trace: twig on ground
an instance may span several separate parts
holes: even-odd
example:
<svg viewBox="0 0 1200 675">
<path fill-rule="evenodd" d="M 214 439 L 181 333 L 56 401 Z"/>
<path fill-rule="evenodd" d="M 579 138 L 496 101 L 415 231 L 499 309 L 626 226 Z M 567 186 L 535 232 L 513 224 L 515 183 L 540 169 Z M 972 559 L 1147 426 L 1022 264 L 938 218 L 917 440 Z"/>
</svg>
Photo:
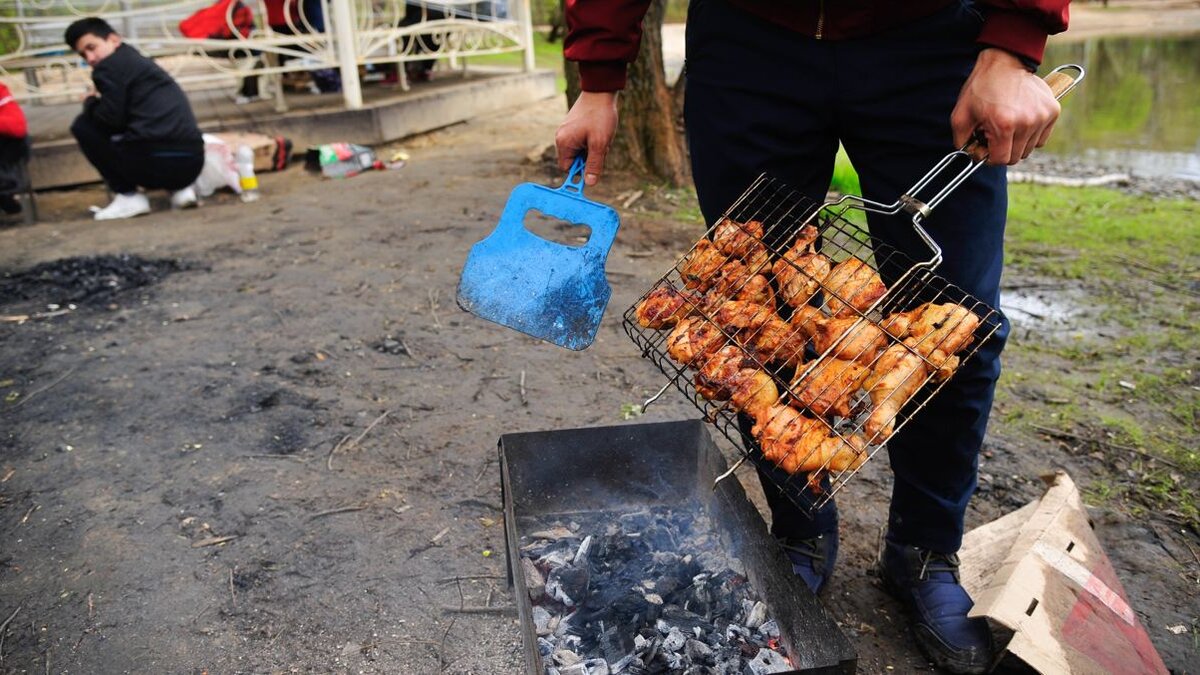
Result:
<svg viewBox="0 0 1200 675">
<path fill-rule="evenodd" d="M 8 626 L 13 620 L 23 607 L 21 603 L 3 623 L 0 623 L 0 663 L 3 663 L 4 657 L 3 647 L 5 634 Z"/>
<path fill-rule="evenodd" d="M 345 443 L 351 438 L 349 435 L 345 435 L 333 446 L 327 458 L 327 469 L 331 472 L 333 469 L 333 457 L 342 446 Z"/>
<path fill-rule="evenodd" d="M 41 508 L 39 504 L 34 504 L 23 516 L 20 521 L 21 524 L 25 524 L 32 513 Z"/>
<path fill-rule="evenodd" d="M 451 527 L 447 526 L 440 531 L 431 538 L 429 542 L 435 544 L 450 531 Z"/>
<path fill-rule="evenodd" d="M 392 411 L 388 410 L 377 417 L 367 428 L 351 441 L 346 447 L 347 450 L 354 447 L 377 425 L 390 415 Z"/>
<path fill-rule="evenodd" d="M 200 540 L 192 543 L 191 548 L 198 548 L 216 545 L 228 542 L 237 539 L 240 535 L 225 535 L 227 536 L 212 537 Z"/>
<path fill-rule="evenodd" d="M 249 455 L 245 455 L 244 458 L 263 459 L 278 459 L 295 461 L 301 463 L 306 463 L 310 460 L 291 454 L 253 454 Z"/>
<path fill-rule="evenodd" d="M 503 575 L 494 575 L 489 574 L 485 575 L 458 575 L 450 577 L 445 577 L 438 580 L 438 583 L 446 583 L 457 582 L 465 580 L 487 580 L 502 579 L 507 578 Z"/>
<path fill-rule="evenodd" d="M 506 606 L 464 606 L 460 607 L 446 606 L 441 606 L 442 612 L 468 614 L 506 614 L 515 612 L 515 608 Z"/>
<path fill-rule="evenodd" d="M 87 597 L 88 613 L 89 619 L 93 618 L 94 614 L 93 594 L 90 591 Z"/>
<path fill-rule="evenodd" d="M 342 507 L 319 512 L 309 517 L 308 520 L 314 520 L 323 517 L 343 513 L 361 511 L 367 509 L 367 504 Z"/>
<path fill-rule="evenodd" d="M 520 398 L 521 402 L 523 406 L 527 406 L 528 404 L 526 393 L 525 381 L 526 377 L 526 373 L 523 369 L 520 374 L 519 388 Z"/>
<path fill-rule="evenodd" d="M 427 293 L 428 297 L 430 310 L 435 326 L 440 329 L 442 326 L 437 313 L 438 303 L 438 297 L 441 293 L 436 288 L 430 288 Z"/>
<path fill-rule="evenodd" d="M 67 370 L 65 373 L 49 384 L 39 389 L 35 390 L 12 406 L 12 410 L 20 407 L 36 396 L 52 388 L 70 376 L 79 366 L 77 365 Z"/>
<path fill-rule="evenodd" d="M 1031 428 L 1046 435 L 1063 439 L 1075 440 L 1087 443 L 1092 443 L 1118 450 L 1128 451 L 1177 469 L 1181 468 L 1178 464 L 1167 459 L 1134 447 L 1114 443 L 1100 439 L 1085 437 L 1069 432 L 1031 424 Z"/>
</svg>

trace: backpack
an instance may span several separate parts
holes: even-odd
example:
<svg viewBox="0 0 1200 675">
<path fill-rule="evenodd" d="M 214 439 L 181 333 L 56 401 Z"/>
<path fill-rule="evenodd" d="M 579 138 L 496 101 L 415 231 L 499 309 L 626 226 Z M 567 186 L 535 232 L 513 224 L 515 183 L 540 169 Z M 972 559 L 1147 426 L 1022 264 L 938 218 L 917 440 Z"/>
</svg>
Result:
<svg viewBox="0 0 1200 675">
<path fill-rule="evenodd" d="M 183 36 L 196 39 L 233 39 L 248 37 L 254 26 L 253 13 L 249 6 L 240 0 L 218 0 L 215 4 L 199 10 L 179 23 L 179 30 Z"/>
</svg>

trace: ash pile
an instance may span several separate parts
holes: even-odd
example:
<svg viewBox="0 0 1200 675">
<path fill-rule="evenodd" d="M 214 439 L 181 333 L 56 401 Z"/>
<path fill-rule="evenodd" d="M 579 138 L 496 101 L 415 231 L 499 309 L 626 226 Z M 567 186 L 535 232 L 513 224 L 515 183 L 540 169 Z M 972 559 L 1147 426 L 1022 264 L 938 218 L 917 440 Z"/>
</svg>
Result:
<svg viewBox="0 0 1200 675">
<path fill-rule="evenodd" d="M 522 571 L 533 606 L 532 615 L 547 675 L 644 675 L 681 672 L 690 675 L 759 675 L 794 671 L 779 643 L 779 631 L 735 559 L 728 558 L 700 506 L 692 508 L 643 510 L 622 514 L 608 512 L 570 515 L 571 521 L 537 522 L 521 542 Z"/>
</svg>

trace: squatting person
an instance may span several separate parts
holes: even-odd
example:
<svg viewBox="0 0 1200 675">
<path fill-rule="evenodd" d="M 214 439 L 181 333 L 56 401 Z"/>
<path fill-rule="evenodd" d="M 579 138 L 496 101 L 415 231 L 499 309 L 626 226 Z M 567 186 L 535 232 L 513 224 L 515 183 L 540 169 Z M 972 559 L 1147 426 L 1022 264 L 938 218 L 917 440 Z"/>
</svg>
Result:
<svg viewBox="0 0 1200 675">
<path fill-rule="evenodd" d="M 839 141 L 858 170 L 865 198 L 891 204 L 953 147 L 961 147 L 977 129 L 986 136 L 991 160 L 935 210 L 925 226 L 944 251 L 939 273 L 974 297 L 998 308 L 1007 201 L 1006 170 L 1046 142 L 1060 109 L 1047 84 L 1036 75 L 1048 35 L 1066 30 L 1069 0 L 837 0 L 692 0 L 687 15 L 685 122 L 697 195 L 707 224 L 712 225 L 761 172 L 768 172 L 820 203 L 829 185 Z M 917 644 L 934 663 L 953 672 L 983 673 L 991 666 L 993 649 L 986 623 L 966 617 L 973 602 L 959 583 L 957 558 L 967 504 L 976 487 L 978 460 L 1009 326 L 1004 318 L 1001 327 L 956 374 L 944 389 L 887 444 L 895 479 L 888 522 L 876 567 L 884 585 L 910 609 Z M 587 151 L 586 184 L 598 180 L 617 122 L 616 96 L 626 83 L 626 65 L 636 58 L 647 0 L 568 0 L 565 57 L 579 63 L 582 92 L 556 133 L 559 162 L 565 170 L 578 152 Z M 773 515 L 772 533 L 783 541 L 795 571 L 817 592 L 831 575 L 838 548 L 837 510 L 832 503 L 809 517 L 794 504 L 812 499 L 802 493 L 787 495 L 765 483 Z M 909 216 L 870 214 L 870 233 L 915 260 L 929 259 L 929 250 L 914 233 Z"/>
<path fill-rule="evenodd" d="M 197 199 L 191 186 L 204 168 L 204 146 L 201 133 L 187 98 L 172 77 L 156 64 L 122 41 L 121 37 L 104 19 L 89 17 L 74 22 L 65 30 L 64 41 L 91 66 L 94 91 L 85 98 L 82 112 L 72 124 L 71 130 L 85 156 L 100 174 L 115 196 L 111 203 L 94 214 L 97 220 L 128 218 L 151 211 L 149 200 L 139 189 L 164 189 L 172 192 L 171 203 L 176 208 L 194 206 Z"/>
</svg>

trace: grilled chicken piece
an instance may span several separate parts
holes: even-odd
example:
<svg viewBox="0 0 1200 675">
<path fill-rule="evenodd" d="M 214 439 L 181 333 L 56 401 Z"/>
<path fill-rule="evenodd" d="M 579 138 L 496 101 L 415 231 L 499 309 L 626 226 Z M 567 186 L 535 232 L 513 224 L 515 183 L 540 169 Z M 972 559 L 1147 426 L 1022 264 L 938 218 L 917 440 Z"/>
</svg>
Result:
<svg viewBox="0 0 1200 675">
<path fill-rule="evenodd" d="M 903 338 L 908 331 L 908 318 L 901 315 L 891 315 L 881 322 L 881 326 L 869 321 L 865 321 L 855 326 L 859 318 L 855 316 L 815 321 L 814 348 L 819 354 L 823 354 L 837 343 L 838 339 L 846 336 L 831 354 L 832 358 L 855 360 L 864 365 L 870 366 L 880 350 L 886 346 L 889 334 L 898 339 Z"/>
<path fill-rule="evenodd" d="M 786 405 L 777 405 L 768 409 L 751 431 L 758 440 L 766 458 L 790 473 L 833 471 L 839 472 L 860 467 L 867 459 L 866 444 L 860 435 L 854 435 L 845 440 L 830 431 L 826 424 L 818 420 L 808 418 Z"/>
<path fill-rule="evenodd" d="M 805 347 L 809 338 L 801 330 L 774 315 L 744 338 L 748 348 L 754 350 L 762 363 L 775 362 L 797 367 L 803 363 Z"/>
<path fill-rule="evenodd" d="M 870 395 L 873 408 L 863 428 L 868 438 L 875 442 L 884 442 L 894 433 L 896 418 L 902 408 L 932 376 L 942 379 L 949 376 L 957 366 L 957 358 L 952 359 L 939 350 L 933 350 L 925 359 L 917 350 L 917 341 L 910 337 L 903 343 L 894 344 L 886 349 L 874 365 L 863 385 Z M 931 367 L 926 358 L 936 364 L 944 364 L 939 368 Z"/>
<path fill-rule="evenodd" d="M 804 306 L 820 290 L 821 282 L 831 271 L 831 261 L 822 253 L 805 253 L 793 256 L 789 252 L 784 258 L 776 261 L 772 269 L 775 275 L 783 301 L 794 307 Z"/>
<path fill-rule="evenodd" d="M 715 283 L 718 270 L 730 259 L 728 255 L 721 251 L 709 239 L 701 239 L 695 246 L 684 258 L 679 267 L 680 273 L 686 287 L 692 289 L 707 290 Z"/>
<path fill-rule="evenodd" d="M 714 313 L 712 318 L 715 323 L 729 332 L 745 330 L 756 330 L 769 320 L 777 317 L 772 308 L 757 303 L 740 300 L 732 300 L 723 303 Z"/>
<path fill-rule="evenodd" d="M 803 305 L 798 307 L 794 310 L 789 323 L 807 337 L 811 339 L 816 333 L 817 329 L 821 322 L 825 321 L 825 317 L 819 308 L 808 305 Z"/>
<path fill-rule="evenodd" d="M 712 238 L 715 245 L 723 252 L 732 257 L 739 259 L 754 259 L 760 255 L 760 251 L 766 252 L 766 248 L 762 241 L 764 234 L 763 224 L 759 221 L 752 220 L 744 224 L 728 218 L 724 218 L 715 227 Z"/>
<path fill-rule="evenodd" d="M 780 397 L 773 378 L 763 370 L 737 346 L 728 345 L 707 358 L 695 379 L 698 391 L 707 399 L 716 401 L 731 400 L 734 409 L 756 418 L 777 402 Z"/>
<path fill-rule="evenodd" d="M 717 326 L 701 317 L 690 317 L 679 321 L 667 338 L 666 342 L 668 355 L 678 363 L 688 366 L 698 363 L 705 357 L 715 352 L 727 343 L 727 338 Z"/>
<path fill-rule="evenodd" d="M 827 299 L 827 307 L 831 315 L 838 318 L 855 316 L 855 311 L 864 312 L 887 291 L 877 272 L 866 263 L 858 258 L 852 257 L 836 265 L 820 285 L 830 292 Z"/>
<path fill-rule="evenodd" d="M 954 354 L 969 346 L 980 323 L 979 319 L 971 310 L 955 303 L 934 304 L 928 303 L 918 308 L 919 312 L 908 327 L 908 335 L 917 340 L 917 349 L 927 357 L 935 350 L 950 354 Z"/>
<path fill-rule="evenodd" d="M 827 359 L 819 364 L 812 372 L 805 376 L 803 372 L 791 383 L 791 388 L 796 397 L 795 403 L 817 415 L 824 417 L 830 415 L 842 417 L 850 417 L 852 412 L 852 398 L 858 391 L 871 371 L 867 368 L 853 361 L 838 359 Z"/>
<path fill-rule="evenodd" d="M 652 289 L 638 306 L 635 312 L 636 320 L 642 327 L 659 330 L 674 326 L 681 320 L 698 312 L 703 302 L 703 297 L 684 291 L 680 291 L 669 285 L 663 284 Z"/>
<path fill-rule="evenodd" d="M 749 267 L 737 260 L 726 262 L 714 275 L 709 293 L 710 303 L 718 301 L 731 299 L 751 301 L 768 307 L 774 310 L 775 306 L 774 292 L 767 278 L 760 274 L 754 274 Z"/>
</svg>

